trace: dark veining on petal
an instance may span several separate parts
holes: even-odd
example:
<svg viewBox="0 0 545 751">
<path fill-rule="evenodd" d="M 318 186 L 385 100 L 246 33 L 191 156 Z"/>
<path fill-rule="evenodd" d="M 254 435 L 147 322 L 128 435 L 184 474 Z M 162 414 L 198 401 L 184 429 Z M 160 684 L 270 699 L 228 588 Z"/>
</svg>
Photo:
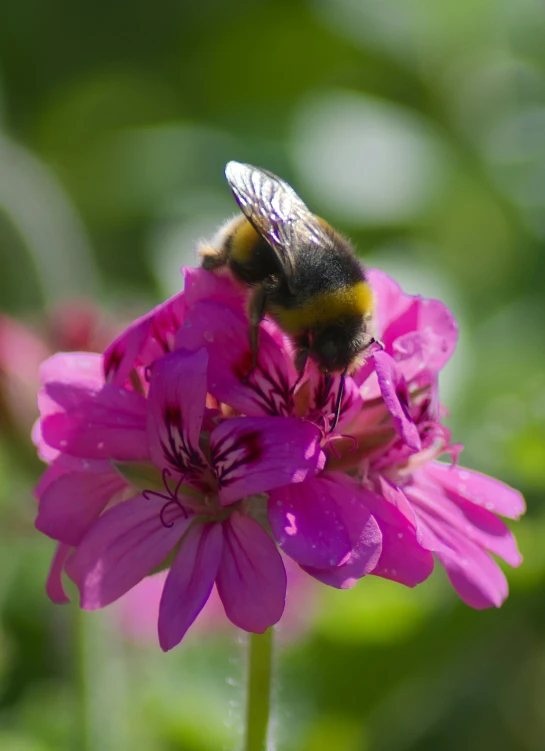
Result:
<svg viewBox="0 0 545 751">
<path fill-rule="evenodd" d="M 104 366 L 105 379 L 109 381 L 111 376 L 115 376 L 119 370 L 124 354 L 124 349 L 119 342 L 111 352 L 108 357 L 107 361 L 105 361 Z"/>
<path fill-rule="evenodd" d="M 184 474 L 189 481 L 199 481 L 207 467 L 202 457 L 197 450 L 189 445 L 183 430 L 181 408 L 177 405 L 167 405 L 164 414 L 164 423 L 167 431 L 168 443 L 161 442 L 165 458 L 171 466 Z"/>
<path fill-rule="evenodd" d="M 214 447 L 212 454 L 212 461 L 216 472 L 218 488 L 225 487 L 238 478 L 234 476 L 241 466 L 258 463 L 263 455 L 264 451 L 260 441 L 260 434 L 257 430 L 234 439 L 232 435 L 228 435 Z"/>
<path fill-rule="evenodd" d="M 257 402 L 267 414 L 274 416 L 287 416 L 293 414 L 293 397 L 292 390 L 285 375 L 276 367 L 268 369 L 262 367 L 260 363 L 252 370 L 253 355 L 248 349 L 233 367 L 233 371 L 236 377 L 255 393 Z"/>
</svg>

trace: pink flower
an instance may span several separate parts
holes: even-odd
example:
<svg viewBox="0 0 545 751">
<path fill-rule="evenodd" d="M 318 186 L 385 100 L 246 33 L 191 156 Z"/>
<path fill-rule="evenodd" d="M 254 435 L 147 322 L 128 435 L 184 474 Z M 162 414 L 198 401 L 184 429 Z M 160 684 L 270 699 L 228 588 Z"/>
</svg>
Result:
<svg viewBox="0 0 545 751">
<path fill-rule="evenodd" d="M 215 582 L 228 617 L 238 626 L 260 633 L 281 618 L 286 586 L 284 566 L 272 540 L 250 513 L 260 511 L 257 499 L 249 509 L 243 499 L 268 491 L 280 484 L 302 481 L 322 467 L 324 459 L 318 444 L 319 431 L 309 423 L 290 418 L 243 418 L 219 419 L 218 411 L 205 408 L 208 357 L 205 349 L 193 354 L 173 352 L 154 362 L 147 397 L 111 384 L 101 384 L 89 356 L 62 356 L 62 375 L 55 375 L 59 362 L 47 361 L 44 372 L 59 380 L 47 380 L 42 398 L 41 440 L 60 453 L 47 473 L 57 475 L 38 489 L 40 504 L 36 527 L 64 545 L 75 547 L 63 567 L 79 587 L 83 609 L 96 609 L 115 601 L 174 554 L 162 596 L 159 617 L 159 638 L 164 650 L 176 646 L 204 605 Z M 152 461 L 164 487 L 149 489 L 127 500 L 120 497 L 131 485 L 112 469 L 105 457 L 118 463 Z"/>
<path fill-rule="evenodd" d="M 334 435 L 328 429 L 340 378 L 326 379 L 311 362 L 300 380 L 294 367 L 291 343 L 273 322 L 261 323 L 257 367 L 252 370 L 245 305 L 247 292 L 230 277 L 200 270 L 185 270 L 186 289 L 133 324 L 101 356 L 57 355 L 42 366 L 41 418 L 33 434 L 40 454 L 50 465 L 36 491 L 40 501 L 37 528 L 59 542 L 48 582 L 48 592 L 57 602 L 65 599 L 61 577 L 64 570 L 79 586 L 82 608 L 95 609 L 113 602 L 154 571 L 168 568 L 159 609 L 159 643 L 167 650 L 179 642 L 208 599 L 214 583 L 230 621 L 250 631 L 263 631 L 282 616 L 286 583 L 284 564 L 275 544 L 313 578 L 344 589 L 369 573 L 414 586 L 431 575 L 435 555 L 444 566 L 456 591 L 473 608 L 501 604 L 507 593 L 505 578 L 489 554 L 499 555 L 514 566 L 521 562 L 513 537 L 496 515 L 516 516 L 525 509 L 521 495 L 496 480 L 437 462 L 439 455 L 460 453 L 442 424 L 437 377 L 455 348 L 457 332 L 453 317 L 441 302 L 407 296 L 384 273 L 369 272 L 376 299 L 376 333 L 383 343 L 346 382 L 337 429 Z"/>
</svg>

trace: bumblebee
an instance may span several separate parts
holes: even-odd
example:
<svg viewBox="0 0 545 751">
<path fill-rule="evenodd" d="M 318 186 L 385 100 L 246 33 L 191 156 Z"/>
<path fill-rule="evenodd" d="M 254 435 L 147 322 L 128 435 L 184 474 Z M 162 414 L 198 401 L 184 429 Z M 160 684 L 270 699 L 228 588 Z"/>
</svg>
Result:
<svg viewBox="0 0 545 751">
<path fill-rule="evenodd" d="M 311 212 L 290 185 L 267 170 L 232 161 L 226 165 L 225 175 L 242 214 L 227 222 L 209 244 L 200 248 L 203 269 L 212 270 L 227 266 L 236 278 L 252 288 L 249 300 L 250 339 L 254 368 L 257 362 L 259 324 L 266 315 L 273 318 L 292 339 L 296 349 L 295 364 L 301 378 L 309 356 L 330 380 L 333 373 L 342 373 L 331 431 L 336 427 L 343 394 L 345 376 L 362 361 L 364 351 L 375 341 L 368 331 L 373 311 L 373 296 L 364 271 L 350 244 L 322 219 Z"/>
</svg>

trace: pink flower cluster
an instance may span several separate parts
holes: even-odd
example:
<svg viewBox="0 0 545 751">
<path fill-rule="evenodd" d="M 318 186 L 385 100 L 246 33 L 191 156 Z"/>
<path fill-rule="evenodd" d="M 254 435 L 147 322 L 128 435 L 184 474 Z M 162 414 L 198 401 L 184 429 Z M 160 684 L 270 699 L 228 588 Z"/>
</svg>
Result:
<svg viewBox="0 0 545 751">
<path fill-rule="evenodd" d="M 445 453 L 455 459 L 460 447 L 451 445 L 449 432 L 441 423 L 437 377 L 456 346 L 457 324 L 443 303 L 406 295 L 388 276 L 373 270 L 368 275 L 376 300 L 376 333 L 384 347 L 375 346 L 367 361 L 347 379 L 336 434 L 327 431 L 340 379 L 327 380 L 311 363 L 298 381 L 290 340 L 268 319 L 260 325 L 258 366 L 251 370 L 245 290 L 228 276 L 197 269 L 185 269 L 185 290 L 132 324 L 101 356 L 81 353 L 55 355 L 41 366 L 40 419 L 33 434 L 40 455 L 49 465 L 36 490 L 39 506 L 36 528 L 58 542 L 46 589 L 55 602 L 67 601 L 61 577 L 64 571 L 79 587 L 82 609 L 97 609 L 117 600 L 149 574 L 168 568 L 159 609 L 159 641 L 165 651 L 179 643 L 215 587 L 229 619 L 244 630 L 262 632 L 282 617 L 287 579 L 281 550 L 317 581 L 345 589 L 367 574 L 388 578 L 412 587 L 429 577 L 437 556 L 461 598 L 474 608 L 498 607 L 507 595 L 507 583 L 491 552 L 515 566 L 521 561 L 513 536 L 496 514 L 515 518 L 525 510 L 522 495 L 498 481 L 436 458 Z"/>
</svg>

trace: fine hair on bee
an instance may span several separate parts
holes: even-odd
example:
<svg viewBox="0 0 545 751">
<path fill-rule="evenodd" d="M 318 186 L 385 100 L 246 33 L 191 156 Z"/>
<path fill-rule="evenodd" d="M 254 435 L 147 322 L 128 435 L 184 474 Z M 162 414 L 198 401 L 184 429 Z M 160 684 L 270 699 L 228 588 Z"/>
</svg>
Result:
<svg viewBox="0 0 545 751">
<path fill-rule="evenodd" d="M 363 361 L 365 351 L 375 340 L 369 332 L 373 314 L 373 296 L 363 267 L 350 244 L 322 219 L 311 212 L 289 184 L 266 170 L 246 164 L 230 161 L 225 168 L 226 178 L 242 213 L 224 224 L 213 239 L 199 248 L 203 269 L 212 270 L 227 267 L 235 278 L 247 285 L 252 290 L 249 299 L 250 345 L 253 356 L 253 368 L 257 365 L 259 325 L 265 316 L 272 318 L 293 341 L 295 348 L 295 365 L 301 379 L 309 357 L 316 363 L 330 384 L 334 373 L 341 375 L 330 432 L 336 428 L 341 409 L 346 375 L 351 372 Z"/>
</svg>

